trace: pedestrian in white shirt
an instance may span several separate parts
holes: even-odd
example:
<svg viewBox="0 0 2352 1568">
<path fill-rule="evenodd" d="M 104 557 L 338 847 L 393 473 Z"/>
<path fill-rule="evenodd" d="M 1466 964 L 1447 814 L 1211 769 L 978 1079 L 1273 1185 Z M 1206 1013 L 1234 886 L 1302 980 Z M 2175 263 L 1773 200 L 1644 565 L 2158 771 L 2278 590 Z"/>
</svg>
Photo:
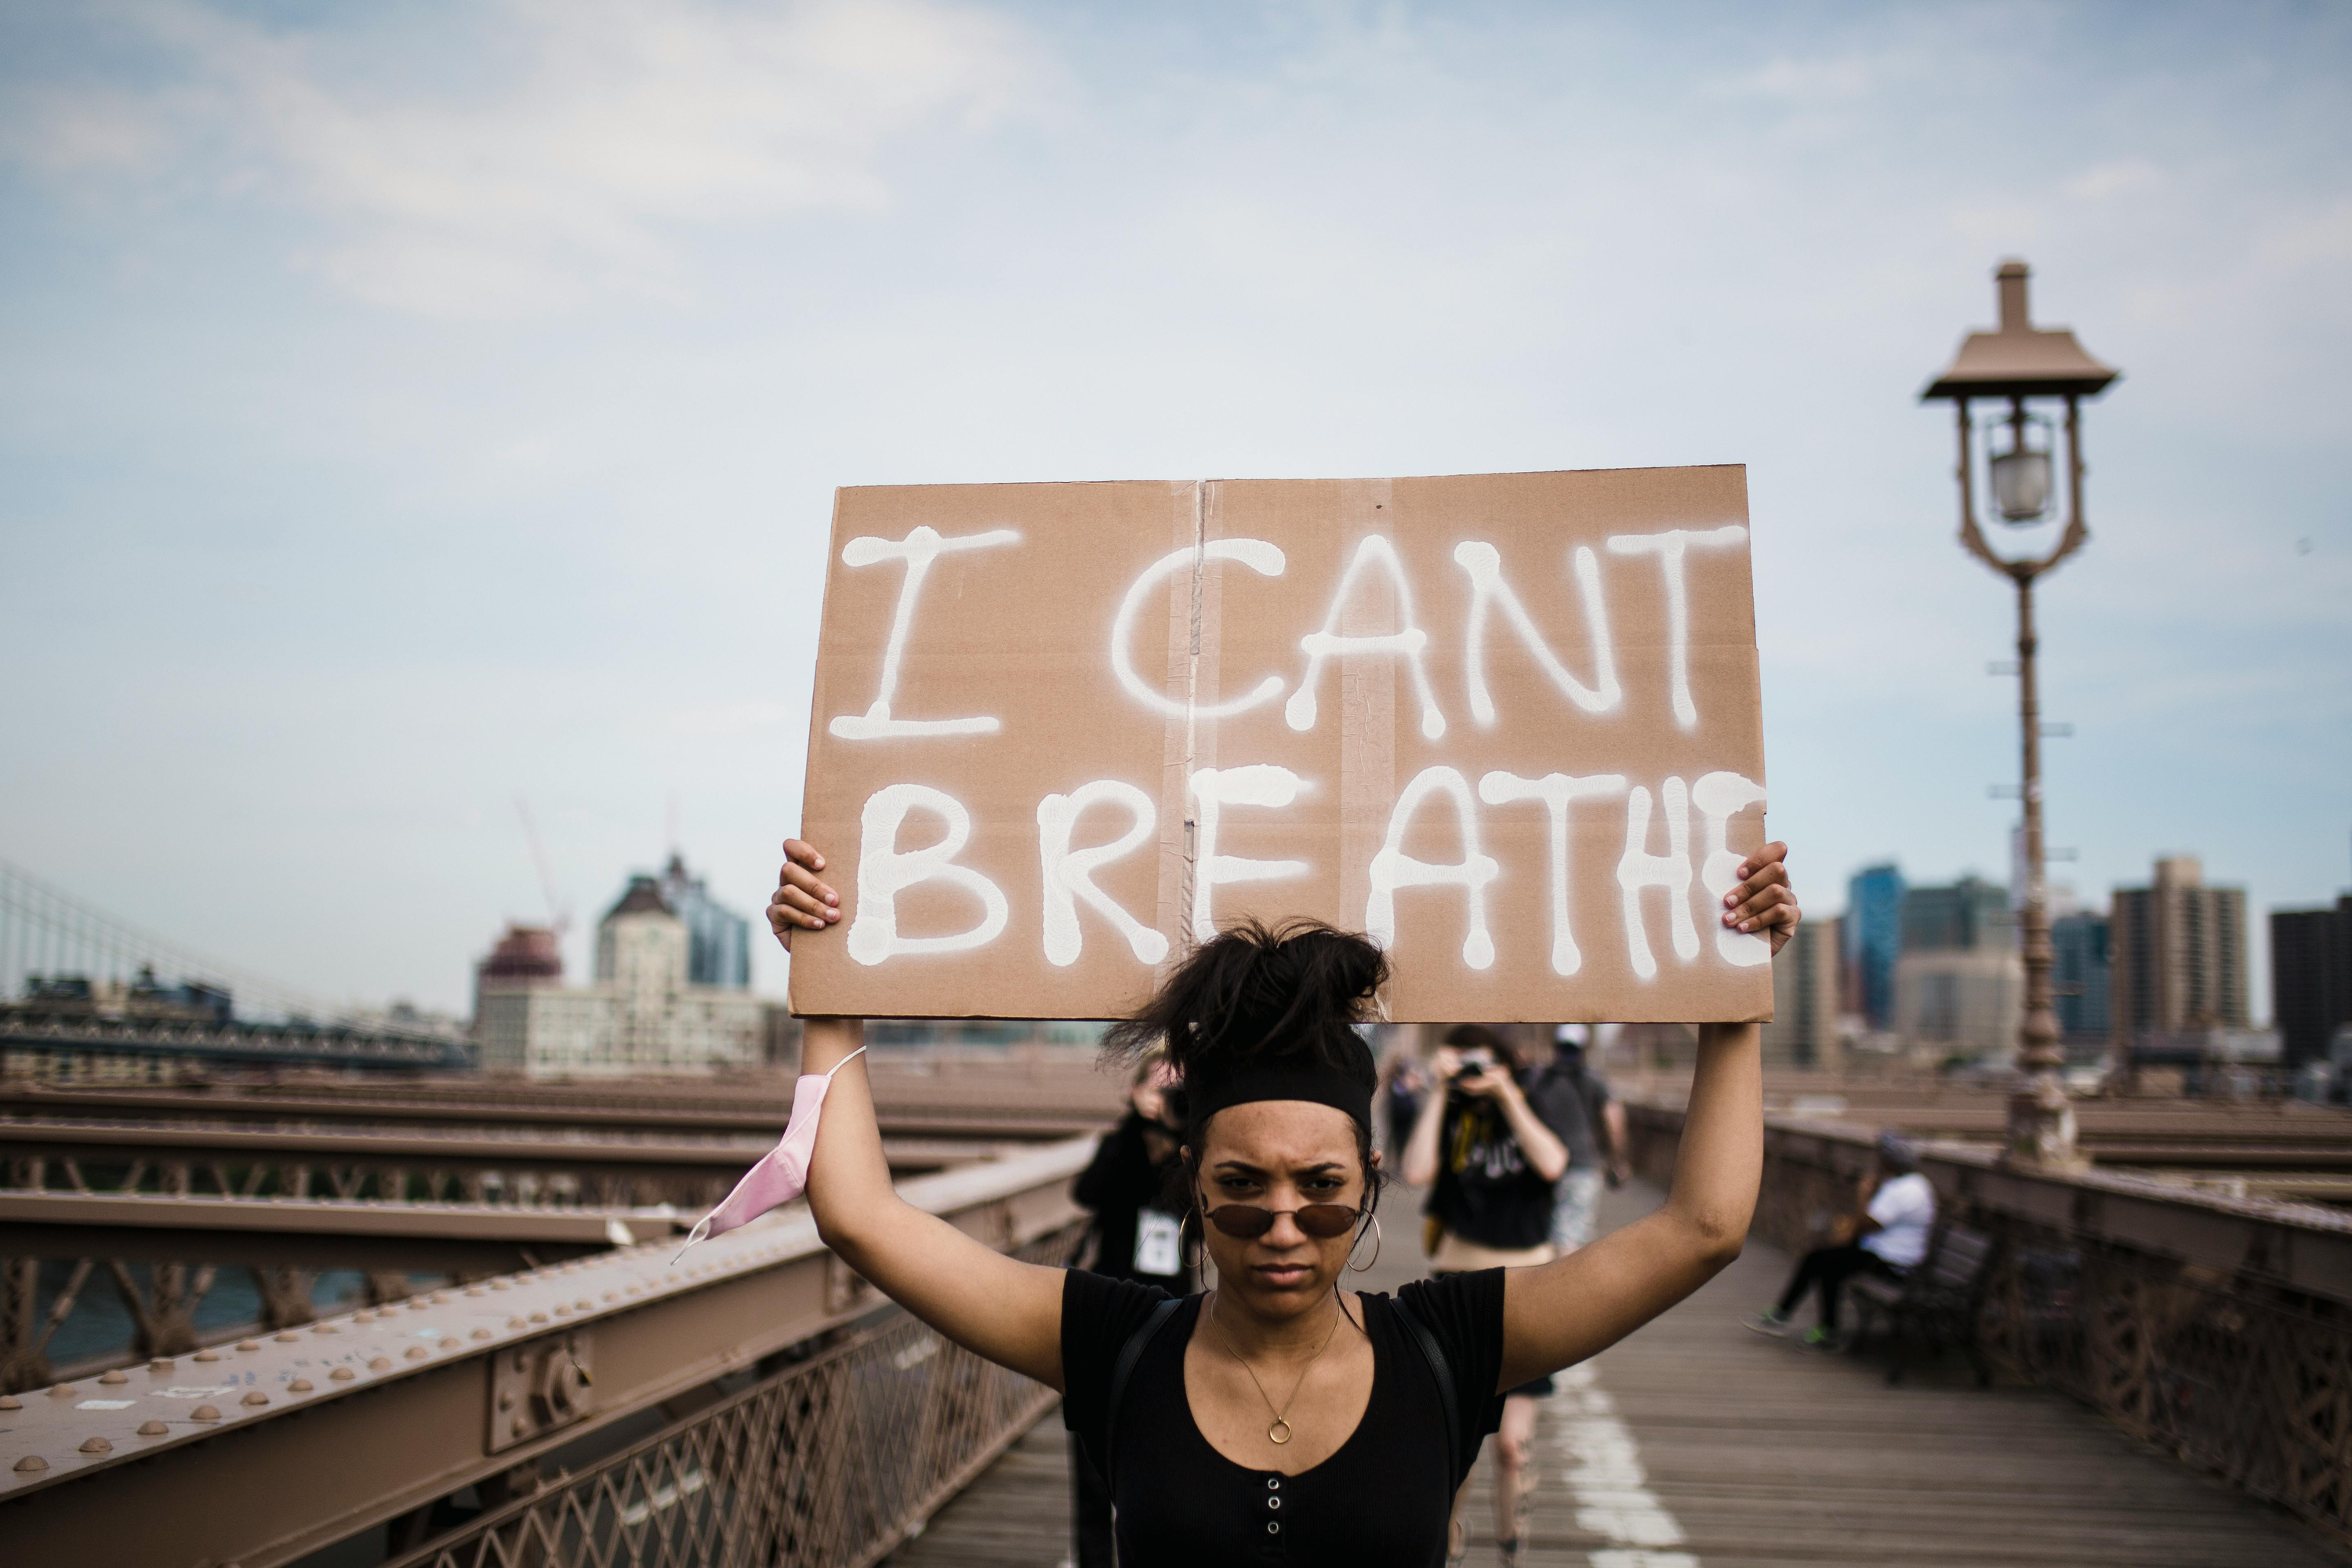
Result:
<svg viewBox="0 0 2352 1568">
<path fill-rule="evenodd" d="M 1819 1291 L 1820 1321 L 1802 1337 L 1807 1345 L 1832 1349 L 1841 1342 L 1839 1317 L 1843 1283 L 1858 1273 L 1899 1279 L 1925 1258 L 1936 1215 L 1936 1195 L 1931 1184 L 1917 1171 L 1916 1151 L 1907 1141 L 1889 1131 L 1878 1139 L 1876 1170 L 1859 1194 L 1863 1205 L 1839 1227 L 1843 1232 L 1837 1242 L 1805 1254 L 1778 1303 L 1748 1319 L 1748 1327 L 1778 1337 L 1790 1331 L 1791 1315 L 1810 1290 Z"/>
</svg>

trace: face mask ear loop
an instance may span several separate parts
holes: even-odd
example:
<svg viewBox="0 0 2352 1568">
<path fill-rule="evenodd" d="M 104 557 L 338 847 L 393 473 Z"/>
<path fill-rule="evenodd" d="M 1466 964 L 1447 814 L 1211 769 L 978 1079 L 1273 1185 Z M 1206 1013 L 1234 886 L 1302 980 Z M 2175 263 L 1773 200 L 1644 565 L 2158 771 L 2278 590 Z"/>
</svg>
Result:
<svg viewBox="0 0 2352 1568">
<path fill-rule="evenodd" d="M 708 1216 L 698 1222 L 689 1232 L 685 1242 L 671 1261 L 673 1268 L 691 1247 L 706 1239 L 709 1234 L 709 1220 Z"/>
<path fill-rule="evenodd" d="M 708 1239 L 709 1232 L 709 1217 L 706 1215 L 689 1232 L 686 1240 L 670 1263 L 673 1268 L 693 1246 Z M 857 1057 L 865 1054 L 867 1047 L 861 1045 L 822 1076 L 829 1085 L 835 1074 Z"/>
</svg>

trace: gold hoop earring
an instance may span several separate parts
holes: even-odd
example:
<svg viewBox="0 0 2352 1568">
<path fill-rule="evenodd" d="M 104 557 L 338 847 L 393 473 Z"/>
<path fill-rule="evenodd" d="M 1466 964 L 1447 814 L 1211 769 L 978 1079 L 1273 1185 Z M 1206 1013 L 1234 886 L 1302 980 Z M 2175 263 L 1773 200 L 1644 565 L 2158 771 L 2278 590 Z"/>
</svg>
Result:
<svg viewBox="0 0 2352 1568">
<path fill-rule="evenodd" d="M 1356 1247 L 1360 1245 L 1362 1233 L 1359 1234 L 1356 1243 L 1351 1245 L 1349 1259 L 1346 1266 L 1351 1272 L 1367 1272 L 1376 1266 L 1381 1253 L 1382 1239 L 1378 1215 L 1374 1214 L 1369 1216 L 1370 1232 L 1375 1238 L 1375 1251 L 1370 1259 L 1360 1266 L 1353 1263 L 1352 1258 Z"/>
</svg>

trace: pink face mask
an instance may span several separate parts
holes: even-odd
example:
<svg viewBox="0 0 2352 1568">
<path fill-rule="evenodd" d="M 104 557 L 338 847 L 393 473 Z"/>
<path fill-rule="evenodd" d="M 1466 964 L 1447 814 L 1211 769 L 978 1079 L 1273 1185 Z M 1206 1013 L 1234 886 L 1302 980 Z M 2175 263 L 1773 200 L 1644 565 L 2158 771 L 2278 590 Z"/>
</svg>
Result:
<svg viewBox="0 0 2352 1568">
<path fill-rule="evenodd" d="M 862 1045 L 826 1073 L 799 1077 L 787 1128 L 778 1144 L 751 1168 L 724 1200 L 694 1226 L 678 1256 L 697 1242 L 738 1228 L 772 1208 L 799 1197 L 804 1190 L 823 1105 L 833 1076 L 866 1049 Z"/>
</svg>

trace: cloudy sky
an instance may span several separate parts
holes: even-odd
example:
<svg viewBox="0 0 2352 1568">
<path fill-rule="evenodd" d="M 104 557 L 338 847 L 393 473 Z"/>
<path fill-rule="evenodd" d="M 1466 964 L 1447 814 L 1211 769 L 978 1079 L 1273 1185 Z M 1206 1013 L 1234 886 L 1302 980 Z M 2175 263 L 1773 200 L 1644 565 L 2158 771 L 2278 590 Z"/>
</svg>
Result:
<svg viewBox="0 0 2352 1568">
<path fill-rule="evenodd" d="M 754 910 L 798 810 L 818 592 L 834 486 L 937 480 L 1384 475 L 1736 461 L 1749 465 L 1773 813 L 1811 908 L 1834 911 L 1854 867 L 1893 856 L 1916 880 L 2007 871 L 2014 742 L 2009 595 L 1954 545 L 1948 418 L 1915 397 L 1968 327 L 1990 324 L 1994 263 L 2030 258 L 2037 309 L 2126 374 L 2087 417 L 2093 543 L 2045 591 L 2048 714 L 2077 725 L 2049 759 L 2052 837 L 2090 900 L 2188 850 L 2261 911 L 2328 898 L 2352 879 L 2352 545 L 2345 374 L 2352 337 L 2352 12 L 2325 5 L 1029 5 L 489 0 L 373 5 L 18 2 L 0 8 L 0 856 L 178 940 L 324 994 L 464 1007 L 472 963 L 506 920 L 545 911 L 515 802 L 528 800 L 578 929 L 677 837 L 730 900 Z"/>
</svg>

